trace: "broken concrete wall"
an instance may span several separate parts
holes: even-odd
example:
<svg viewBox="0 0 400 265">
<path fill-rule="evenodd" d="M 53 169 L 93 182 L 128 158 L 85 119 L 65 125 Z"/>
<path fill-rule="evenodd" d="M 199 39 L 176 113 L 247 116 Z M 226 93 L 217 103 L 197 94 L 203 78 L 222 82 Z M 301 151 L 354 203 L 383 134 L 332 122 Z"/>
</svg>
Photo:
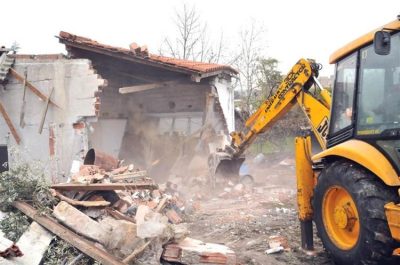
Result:
<svg viewBox="0 0 400 265">
<path fill-rule="evenodd" d="M 113 154 L 126 161 L 134 164 L 141 168 L 148 169 L 153 177 L 168 176 L 169 171 L 176 161 L 184 156 L 192 156 L 198 141 L 205 119 L 206 98 L 210 91 L 210 86 L 206 84 L 198 84 L 194 83 L 174 85 L 123 95 L 118 92 L 119 84 L 115 84 L 112 77 L 107 77 L 109 84 L 101 95 L 101 104 L 99 120 L 93 126 L 94 130 L 90 135 L 89 140 L 91 147 Z"/>
<path fill-rule="evenodd" d="M 25 92 L 25 101 L 24 105 L 24 85 L 9 74 L 6 83 L 1 90 L 0 98 L 14 125 L 21 139 L 19 147 L 11 135 L 8 126 L 2 121 L 0 125 L 0 144 L 7 144 L 9 148 L 16 147 L 23 159 L 27 161 L 40 160 L 46 167 L 46 174 L 54 181 L 64 181 L 69 174 L 72 160 L 80 159 L 87 149 L 87 128 L 84 124 L 96 121 L 96 94 L 100 86 L 104 85 L 104 80 L 99 77 L 92 68 L 89 59 L 66 59 L 59 55 L 54 56 L 18 56 L 13 67 L 20 75 L 25 76 L 27 80 L 45 95 L 49 95 L 50 91 L 54 88 L 51 98 L 59 107 L 50 104 L 47 111 L 42 133 L 38 133 L 46 104 L 43 100 L 41 100 L 27 88 Z M 10 164 L 14 163 L 11 159 Z"/>
<path fill-rule="evenodd" d="M 216 88 L 218 95 L 219 101 L 222 111 L 227 127 L 228 131 L 231 132 L 235 130 L 235 126 L 234 103 L 234 99 L 233 86 L 231 85 L 230 78 L 221 78 L 217 77 L 212 81 L 212 85 Z"/>
<path fill-rule="evenodd" d="M 91 125 L 93 129 L 89 135 L 89 147 L 109 153 L 129 163 L 133 163 L 140 168 L 148 170 L 153 178 L 164 179 L 170 174 L 187 174 L 187 168 L 194 156 L 202 156 L 201 168 L 205 168 L 210 149 L 209 142 L 213 141 L 216 135 L 228 135 L 227 123 L 223 110 L 226 106 L 231 107 L 233 103 L 233 92 L 229 90 L 229 81 L 225 79 L 216 80 L 212 77 L 199 83 L 190 82 L 175 84 L 133 93 L 123 94 L 119 93 L 119 88 L 128 83 L 133 84 L 135 80 L 127 80 L 125 75 L 122 79 L 117 72 L 111 73 L 102 69 L 102 66 L 98 66 L 99 73 L 108 80 L 108 85 L 101 93 L 101 106 L 98 122 Z M 222 97 L 222 102 L 218 101 L 219 97 L 216 85 Z M 213 146 L 224 146 L 219 143 Z M 171 75 L 170 79 L 177 78 Z M 228 114 L 233 120 L 233 115 Z"/>
<path fill-rule="evenodd" d="M 176 161 L 184 161 L 188 158 L 204 153 L 209 150 L 209 143 L 215 135 L 222 133 L 227 137 L 234 128 L 233 92 L 230 86 L 230 77 L 239 73 L 229 66 L 203 62 L 197 62 L 151 54 L 147 49 L 143 49 L 133 42 L 128 48 L 115 47 L 84 37 L 61 31 L 59 37 L 61 43 L 65 44 L 68 55 L 74 58 L 89 58 L 103 78 L 107 79 L 108 84 L 101 96 L 102 105 L 100 112 L 99 122 L 93 126 L 94 131 L 89 138 L 90 145 L 105 152 L 118 155 L 120 159 L 124 159 L 150 171 L 150 175 L 157 178 L 157 172 L 168 177 L 170 167 L 174 165 Z M 108 126 L 113 126 L 114 130 L 110 130 Z M 113 143 L 108 144 L 107 138 Z M 208 100 L 211 93 L 212 100 Z"/>
</svg>

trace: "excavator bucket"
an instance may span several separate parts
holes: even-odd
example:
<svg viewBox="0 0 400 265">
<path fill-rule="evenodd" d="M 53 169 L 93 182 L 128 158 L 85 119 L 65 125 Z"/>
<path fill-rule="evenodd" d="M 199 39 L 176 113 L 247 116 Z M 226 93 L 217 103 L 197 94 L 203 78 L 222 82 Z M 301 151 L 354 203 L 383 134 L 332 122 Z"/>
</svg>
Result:
<svg viewBox="0 0 400 265">
<path fill-rule="evenodd" d="M 219 177 L 231 179 L 235 181 L 239 180 L 239 170 L 245 159 L 243 156 L 239 157 L 235 157 L 226 152 L 220 151 L 214 153 L 210 155 L 208 162 L 210 171 L 211 180 L 215 185 L 216 178 L 221 178 Z"/>
</svg>

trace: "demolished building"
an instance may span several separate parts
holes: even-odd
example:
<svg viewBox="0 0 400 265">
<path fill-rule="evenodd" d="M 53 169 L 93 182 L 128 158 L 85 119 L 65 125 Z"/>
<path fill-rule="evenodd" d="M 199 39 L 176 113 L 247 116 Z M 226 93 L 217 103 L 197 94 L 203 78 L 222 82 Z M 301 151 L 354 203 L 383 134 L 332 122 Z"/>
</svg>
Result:
<svg viewBox="0 0 400 265">
<path fill-rule="evenodd" d="M 66 47 L 69 55 L 3 55 L 12 60 L 12 64 L 5 63 L 3 68 L 10 68 L 3 82 L 1 100 L 5 112 L 12 124 L 0 123 L 0 143 L 10 148 L 19 144 L 23 154 L 28 160 L 41 160 L 47 167 L 47 174 L 52 177 L 53 182 L 63 182 L 69 177 L 72 161 L 81 161 L 89 148 L 93 148 L 105 152 L 149 171 L 152 177 L 161 178 L 172 172 L 178 174 L 186 171 L 183 165 L 188 166 L 195 155 L 201 155 L 200 163 L 206 163 L 209 147 L 221 144 L 230 131 L 234 130 L 233 88 L 231 84 L 231 78 L 237 75 L 237 71 L 229 66 L 170 58 L 149 53 L 147 49 L 132 43 L 128 49 L 108 46 L 87 38 L 60 31 L 59 39 Z"/>
</svg>

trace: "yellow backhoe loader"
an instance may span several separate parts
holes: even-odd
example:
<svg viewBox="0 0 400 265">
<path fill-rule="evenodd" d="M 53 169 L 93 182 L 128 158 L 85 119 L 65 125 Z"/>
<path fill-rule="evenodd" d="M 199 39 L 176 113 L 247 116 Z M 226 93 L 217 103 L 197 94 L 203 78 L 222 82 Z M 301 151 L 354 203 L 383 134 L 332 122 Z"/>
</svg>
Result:
<svg viewBox="0 0 400 265">
<path fill-rule="evenodd" d="M 297 103 L 308 118 L 312 130 L 323 151 L 312 156 L 310 134 L 296 137 L 295 142 L 297 189 L 298 209 L 301 226 L 302 248 L 313 249 L 313 220 L 325 248 L 338 264 L 385 264 L 393 261 L 400 246 L 400 72 L 400 18 L 355 40 L 332 54 L 329 61 L 336 65 L 332 100 L 329 92 L 321 87 L 317 79 L 320 65 L 309 59 L 301 59 L 296 63 L 277 89 L 246 122 L 245 132 L 231 132 L 231 144 L 211 155 L 209 162 L 213 175 L 237 175 L 240 166 L 244 160 L 244 152 L 260 133 L 265 132 Z"/>
</svg>

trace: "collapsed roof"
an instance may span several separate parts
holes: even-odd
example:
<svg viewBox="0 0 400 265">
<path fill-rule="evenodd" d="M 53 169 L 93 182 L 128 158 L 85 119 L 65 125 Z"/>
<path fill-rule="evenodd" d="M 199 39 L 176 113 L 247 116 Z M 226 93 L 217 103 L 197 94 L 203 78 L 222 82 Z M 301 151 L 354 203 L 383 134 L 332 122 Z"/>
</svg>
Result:
<svg viewBox="0 0 400 265">
<path fill-rule="evenodd" d="M 237 75 L 238 71 L 231 67 L 226 65 L 217 64 L 213 63 L 197 62 L 189 60 L 179 59 L 152 54 L 148 52 L 147 47 L 144 46 L 140 47 L 134 43 L 130 44 L 130 49 L 116 47 L 100 43 L 94 40 L 84 37 L 61 31 L 58 37 L 61 43 L 65 44 L 68 51 L 72 48 L 89 51 L 110 56 L 121 59 L 138 63 L 179 73 L 187 74 L 191 75 L 192 80 L 198 81 L 204 78 L 217 75 L 221 73 L 232 75 Z"/>
</svg>

